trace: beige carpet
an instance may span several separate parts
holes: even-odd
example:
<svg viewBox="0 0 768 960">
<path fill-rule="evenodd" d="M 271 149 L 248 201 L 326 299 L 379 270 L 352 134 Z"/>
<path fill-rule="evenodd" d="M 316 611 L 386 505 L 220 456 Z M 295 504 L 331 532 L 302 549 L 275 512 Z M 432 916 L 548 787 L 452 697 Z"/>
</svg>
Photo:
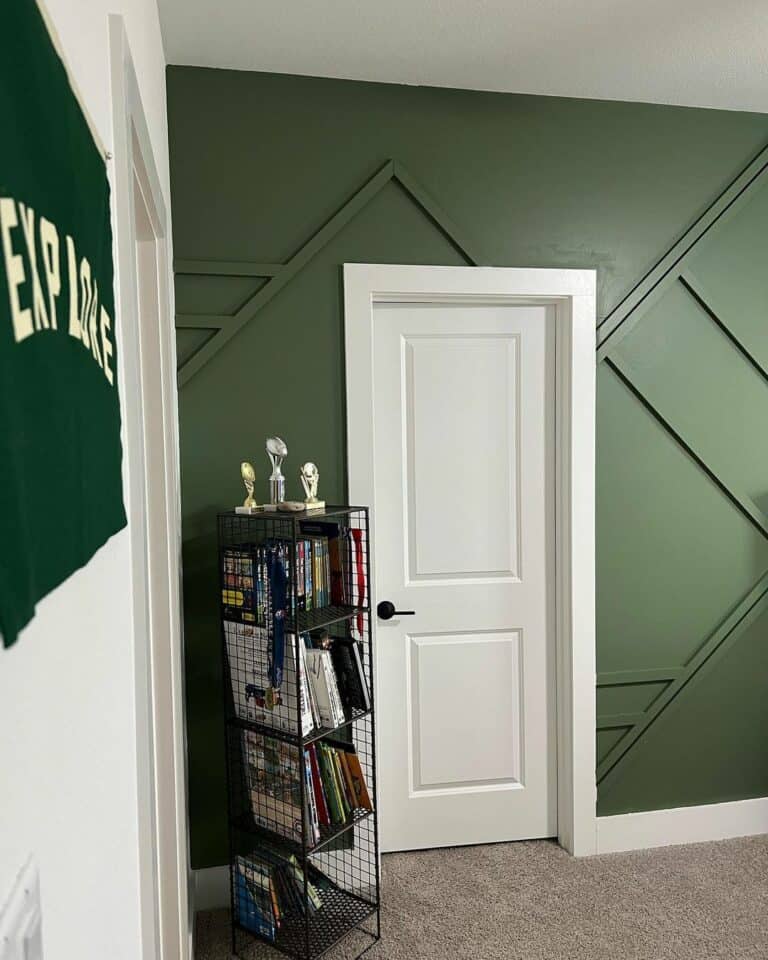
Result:
<svg viewBox="0 0 768 960">
<path fill-rule="evenodd" d="M 575 860 L 552 842 L 542 841 L 388 855 L 383 858 L 382 941 L 365 955 L 372 960 L 721 960 L 768 960 L 768 836 Z M 222 960 L 229 957 L 226 910 L 198 915 L 196 960 Z M 277 956 L 273 950 L 242 954 L 262 958 Z M 347 960 L 348 952 L 337 950 L 327 956 Z"/>
</svg>

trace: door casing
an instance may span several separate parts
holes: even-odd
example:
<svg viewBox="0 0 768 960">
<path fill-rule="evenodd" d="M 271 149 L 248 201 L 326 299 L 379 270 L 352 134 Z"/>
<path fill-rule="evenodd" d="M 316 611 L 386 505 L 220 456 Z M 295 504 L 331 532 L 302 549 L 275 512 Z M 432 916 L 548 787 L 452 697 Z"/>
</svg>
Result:
<svg viewBox="0 0 768 960">
<path fill-rule="evenodd" d="M 181 598 L 181 513 L 175 342 L 173 321 L 170 225 L 123 18 L 111 13 L 109 23 L 113 142 L 109 168 L 113 199 L 113 229 L 116 251 L 115 280 L 122 332 L 122 348 L 119 355 L 124 447 L 127 453 L 125 485 L 131 550 L 131 591 L 133 600 L 134 698 L 136 738 L 137 834 L 138 890 L 143 960 L 191 960 L 193 950 L 187 805 Z M 156 729 L 167 739 L 160 750 Z"/>
<path fill-rule="evenodd" d="M 376 532 L 373 361 L 373 316 L 376 303 L 549 304 L 555 309 L 555 549 L 557 764 L 557 842 L 573 855 L 582 856 L 596 853 L 596 762 L 595 535 L 596 271 L 575 269 L 493 268 L 366 264 L 344 264 L 344 289 L 348 486 L 350 501 L 371 506 L 372 605 L 376 603 L 375 556 Z M 372 639 L 377 650 L 375 618 Z"/>
</svg>

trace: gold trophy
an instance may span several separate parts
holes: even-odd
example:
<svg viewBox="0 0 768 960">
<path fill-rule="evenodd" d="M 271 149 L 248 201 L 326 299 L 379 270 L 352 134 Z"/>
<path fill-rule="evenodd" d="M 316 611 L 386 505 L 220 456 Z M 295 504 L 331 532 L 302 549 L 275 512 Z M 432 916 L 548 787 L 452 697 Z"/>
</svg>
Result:
<svg viewBox="0 0 768 960">
<path fill-rule="evenodd" d="M 303 488 L 305 492 L 305 507 L 307 511 L 317 510 L 325 508 L 325 502 L 318 499 L 317 494 L 319 479 L 319 472 L 317 466 L 311 462 L 306 462 L 301 468 L 300 473 L 300 477 Z"/>
<path fill-rule="evenodd" d="M 235 512 L 241 514 L 251 514 L 261 511 L 263 508 L 257 504 L 253 496 L 255 480 L 255 472 L 253 466 L 250 462 L 242 461 L 240 469 L 241 477 L 245 486 L 247 494 L 243 505 L 235 508 Z"/>
</svg>

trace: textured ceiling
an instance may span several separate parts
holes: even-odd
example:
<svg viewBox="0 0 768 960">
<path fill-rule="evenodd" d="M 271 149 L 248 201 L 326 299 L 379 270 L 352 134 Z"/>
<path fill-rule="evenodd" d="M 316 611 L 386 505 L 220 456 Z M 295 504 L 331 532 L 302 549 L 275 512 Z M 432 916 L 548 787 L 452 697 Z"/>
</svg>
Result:
<svg viewBox="0 0 768 960">
<path fill-rule="evenodd" d="M 768 0 L 378 0 L 159 0 L 167 58 L 170 63 L 389 82 L 604 99 L 631 100 L 768 112 Z"/>
</svg>

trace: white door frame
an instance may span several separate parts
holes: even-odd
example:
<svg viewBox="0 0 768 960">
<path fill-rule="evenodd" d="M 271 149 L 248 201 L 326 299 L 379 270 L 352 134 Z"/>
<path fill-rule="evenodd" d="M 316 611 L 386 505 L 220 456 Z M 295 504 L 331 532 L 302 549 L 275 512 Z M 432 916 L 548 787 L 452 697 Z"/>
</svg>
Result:
<svg viewBox="0 0 768 960">
<path fill-rule="evenodd" d="M 377 302 L 552 304 L 556 315 L 556 466 L 555 523 L 556 565 L 556 599 L 558 842 L 573 855 L 581 856 L 596 853 L 596 781 L 595 518 L 596 296 L 595 271 L 568 269 L 486 268 L 366 264 L 344 264 L 348 485 L 350 502 L 369 504 L 372 516 L 371 542 L 376 542 L 374 407 L 373 309 Z M 375 620 L 372 616 L 374 650 L 376 646 Z"/>
<path fill-rule="evenodd" d="M 112 208 L 115 255 L 116 308 L 119 312 L 122 345 L 119 360 L 124 449 L 126 453 L 126 504 L 129 523 L 134 650 L 139 892 L 143 960 L 178 960 L 164 946 L 163 932 L 169 922 L 178 923 L 173 939 L 181 944 L 182 960 L 192 960 L 192 919 L 189 897 L 190 881 L 186 784 L 186 742 L 184 712 L 181 605 L 181 510 L 175 339 L 172 303 L 171 244 L 169 222 L 122 16 L 109 15 L 109 25 L 113 143 L 111 167 Z M 156 705 L 171 703 L 174 769 L 172 786 L 175 811 L 174 845 L 178 855 L 159 877 L 157 856 L 158 830 L 156 782 L 168 777 L 169 771 L 157 768 L 153 732 Z M 134 192 L 138 189 L 150 220 L 156 253 L 158 330 L 156 340 L 142 345 L 139 330 L 138 274 Z M 148 559 L 155 546 L 166 556 L 170 607 L 170 685 L 162 690 L 153 685 L 152 654 L 150 643 L 152 593 Z M 147 477 L 144 428 L 144 409 L 154 410 L 163 419 L 165 476 Z M 167 528 L 147 530 L 148 484 L 161 485 L 165 500 Z M 142 379 L 142 353 L 147 349 L 159 351 L 160 384 Z M 171 920 L 161 914 L 160 883 L 178 911 Z"/>
</svg>

